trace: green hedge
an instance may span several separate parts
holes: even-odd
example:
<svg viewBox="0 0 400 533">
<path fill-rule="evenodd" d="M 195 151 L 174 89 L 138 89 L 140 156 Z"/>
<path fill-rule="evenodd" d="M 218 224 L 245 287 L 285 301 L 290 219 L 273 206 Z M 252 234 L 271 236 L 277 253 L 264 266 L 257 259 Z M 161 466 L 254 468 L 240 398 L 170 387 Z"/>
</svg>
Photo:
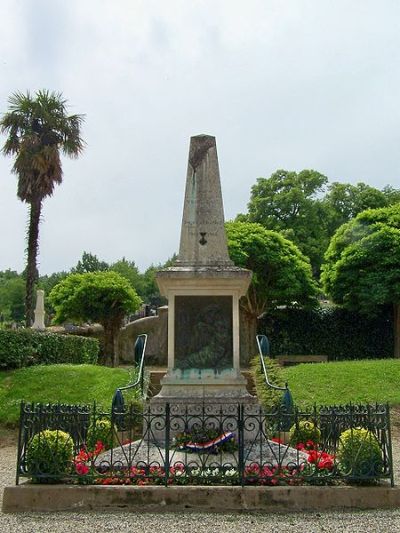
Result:
<svg viewBox="0 0 400 533">
<path fill-rule="evenodd" d="M 63 335 L 51 333 L 41 333 L 30 330 L 0 330 L 0 368 L 17 368 L 34 364 L 55 364 L 59 363 L 88 364 L 96 364 L 99 350 L 99 344 L 97 340 L 71 335 Z"/>
<path fill-rule="evenodd" d="M 309 310 L 290 308 L 277 310 L 262 319 L 259 323 L 259 333 L 266 334 L 271 342 L 271 356 L 282 355 L 327 355 L 330 360 L 372 359 L 393 357 L 394 342 L 393 337 L 393 319 L 389 309 L 384 309 L 379 316 L 372 318 L 337 307 L 328 307 L 314 310 Z"/>
<path fill-rule="evenodd" d="M 266 385 L 263 371 L 261 369 L 261 365 L 259 355 L 256 355 L 251 361 L 251 369 L 256 389 L 258 399 L 262 406 L 269 411 L 272 411 L 281 405 L 282 401 L 283 392 L 271 388 Z M 285 384 L 281 368 L 277 362 L 270 358 L 266 357 L 264 359 L 267 371 L 269 382 L 277 386 L 283 387 Z"/>
</svg>

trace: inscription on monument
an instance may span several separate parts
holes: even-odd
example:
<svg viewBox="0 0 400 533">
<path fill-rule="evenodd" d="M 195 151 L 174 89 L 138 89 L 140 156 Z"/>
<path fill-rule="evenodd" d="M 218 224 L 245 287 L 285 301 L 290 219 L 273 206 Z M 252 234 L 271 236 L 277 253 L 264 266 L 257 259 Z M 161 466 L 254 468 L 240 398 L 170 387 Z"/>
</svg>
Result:
<svg viewBox="0 0 400 533">
<path fill-rule="evenodd" d="M 219 370 L 233 367 L 232 342 L 232 296 L 175 296 L 175 368 L 187 368 L 212 369 Z"/>
</svg>

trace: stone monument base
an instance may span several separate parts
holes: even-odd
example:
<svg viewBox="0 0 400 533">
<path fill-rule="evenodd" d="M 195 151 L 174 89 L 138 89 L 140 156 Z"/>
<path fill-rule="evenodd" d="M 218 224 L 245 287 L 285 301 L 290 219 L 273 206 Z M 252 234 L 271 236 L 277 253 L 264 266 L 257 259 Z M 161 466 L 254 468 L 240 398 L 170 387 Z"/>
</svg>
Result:
<svg viewBox="0 0 400 533">
<path fill-rule="evenodd" d="M 226 369 L 219 371 L 208 369 L 175 369 L 169 371 L 161 381 L 162 388 L 159 394 L 150 400 L 150 408 L 151 416 L 144 430 L 151 432 L 151 438 L 158 442 L 163 442 L 165 438 L 165 420 L 168 415 L 170 431 L 170 438 L 174 438 L 177 434 L 204 426 L 208 426 L 221 432 L 238 431 L 238 422 L 240 409 L 249 416 L 256 416 L 259 411 L 258 399 L 250 394 L 246 388 L 247 381 L 237 369 Z M 249 440 L 255 440 L 256 424 L 251 428 L 244 428 L 244 439 Z"/>
<path fill-rule="evenodd" d="M 190 368 L 192 369 L 170 369 L 160 382 L 162 387 L 160 393 L 151 401 L 168 401 L 176 403 L 189 403 L 193 400 L 200 401 L 204 399 L 216 400 L 218 398 L 229 399 L 232 403 L 245 399 L 253 398 L 248 392 L 246 387 L 247 381 L 238 369 L 230 368 L 219 370 Z"/>
</svg>

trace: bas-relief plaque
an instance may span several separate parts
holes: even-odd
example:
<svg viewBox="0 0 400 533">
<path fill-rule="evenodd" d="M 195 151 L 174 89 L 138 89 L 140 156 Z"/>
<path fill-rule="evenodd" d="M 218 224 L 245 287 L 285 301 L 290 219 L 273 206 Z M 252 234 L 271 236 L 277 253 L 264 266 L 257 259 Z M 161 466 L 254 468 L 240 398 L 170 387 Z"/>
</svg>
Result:
<svg viewBox="0 0 400 533">
<path fill-rule="evenodd" d="M 213 369 L 220 370 L 226 368 L 232 368 L 233 364 L 232 331 L 232 296 L 175 296 L 175 368 L 188 369 L 186 368 Z"/>
</svg>

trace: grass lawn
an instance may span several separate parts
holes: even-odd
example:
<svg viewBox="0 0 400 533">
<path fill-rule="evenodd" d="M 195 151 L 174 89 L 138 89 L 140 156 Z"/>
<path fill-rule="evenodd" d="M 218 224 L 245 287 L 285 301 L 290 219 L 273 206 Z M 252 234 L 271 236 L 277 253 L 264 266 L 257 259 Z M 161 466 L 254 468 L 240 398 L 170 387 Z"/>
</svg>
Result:
<svg viewBox="0 0 400 533">
<path fill-rule="evenodd" d="M 46 403 L 91 404 L 95 401 L 100 406 L 109 409 L 115 389 L 132 382 L 133 376 L 129 370 L 120 368 L 113 369 L 94 365 L 49 365 L 25 368 L 17 370 L 0 372 L 0 425 L 16 426 L 18 422 L 21 400 Z M 288 382 L 296 404 L 300 406 L 316 404 L 325 405 L 367 402 L 388 402 L 392 405 L 400 405 L 400 360 L 386 359 L 384 360 L 369 360 L 336 362 L 312 364 L 302 364 L 281 369 L 285 378 Z"/>
<path fill-rule="evenodd" d="M 115 369 L 92 365 L 78 365 L 66 364 L 63 365 L 34 366 L 17 370 L 0 372 L 0 423 L 12 426 L 18 423 L 21 399 L 32 402 L 52 403 L 57 402 L 71 404 L 91 404 L 95 401 L 100 406 L 109 409 L 111 405 L 112 397 L 116 388 L 129 384 L 133 380 L 132 372 L 126 369 L 116 368 Z"/>
<path fill-rule="evenodd" d="M 335 362 L 312 364 L 300 364 L 295 366 L 283 368 L 284 378 L 288 383 L 293 395 L 295 403 L 301 406 L 313 404 L 325 405 L 368 402 L 387 402 L 392 405 L 400 405 L 400 359 L 382 359 L 380 360 L 367 360 Z"/>
</svg>

